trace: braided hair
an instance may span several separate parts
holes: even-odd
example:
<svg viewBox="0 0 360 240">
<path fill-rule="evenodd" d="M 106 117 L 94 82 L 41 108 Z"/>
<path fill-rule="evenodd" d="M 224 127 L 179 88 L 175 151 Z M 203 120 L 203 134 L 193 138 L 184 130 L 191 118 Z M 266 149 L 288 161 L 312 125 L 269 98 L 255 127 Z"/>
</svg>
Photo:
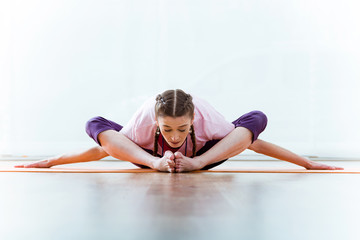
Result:
<svg viewBox="0 0 360 240">
<path fill-rule="evenodd" d="M 173 117 L 181 117 L 186 115 L 192 118 L 194 117 L 194 105 L 192 101 L 192 96 L 186 93 L 180 89 L 174 90 L 167 90 L 161 94 L 157 95 L 156 99 L 155 110 L 155 114 L 156 118 L 160 116 L 160 117 L 164 117 L 168 116 Z M 160 134 L 160 129 L 158 126 L 155 132 L 153 156 L 157 156 L 158 148 L 158 141 Z M 196 140 L 194 127 L 195 126 L 191 125 L 190 132 L 193 146 L 192 157 L 195 157 L 196 153 Z"/>
</svg>

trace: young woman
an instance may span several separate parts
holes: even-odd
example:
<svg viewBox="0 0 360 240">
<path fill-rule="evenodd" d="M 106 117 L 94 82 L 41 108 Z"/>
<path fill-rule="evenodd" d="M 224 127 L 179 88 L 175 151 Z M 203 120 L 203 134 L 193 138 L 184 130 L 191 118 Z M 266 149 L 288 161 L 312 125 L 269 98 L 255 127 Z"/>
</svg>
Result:
<svg viewBox="0 0 360 240">
<path fill-rule="evenodd" d="M 109 155 L 118 159 L 128 161 L 142 168 L 150 168 L 166 172 L 186 172 L 196 170 L 206 170 L 216 166 L 247 149 L 302 166 L 307 169 L 319 169 L 342 170 L 343 168 L 330 166 L 312 161 L 271 143 L 258 139 L 259 134 L 264 130 L 267 124 L 267 118 L 264 113 L 257 111 L 250 112 L 230 123 L 210 105 L 206 101 L 186 93 L 179 89 L 174 90 L 168 90 L 145 102 L 125 127 L 101 117 L 95 117 L 89 120 L 86 125 L 86 133 L 99 145 L 83 152 L 67 154 L 29 164 L 14 166 L 27 168 L 34 167 L 48 167 L 63 164 L 99 160 Z"/>
</svg>

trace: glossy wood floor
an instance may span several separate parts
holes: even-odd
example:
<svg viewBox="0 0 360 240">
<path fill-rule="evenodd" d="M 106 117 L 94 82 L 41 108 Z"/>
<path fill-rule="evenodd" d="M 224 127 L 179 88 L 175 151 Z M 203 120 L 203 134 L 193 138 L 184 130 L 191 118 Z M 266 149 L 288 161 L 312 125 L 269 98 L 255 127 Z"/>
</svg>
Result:
<svg viewBox="0 0 360 240">
<path fill-rule="evenodd" d="M 287 239 L 359 239 L 360 193 L 360 174 L 312 174 L 276 173 L 184 173 L 180 174 L 158 173 L 0 173 L 0 240 L 79 239 L 144 239 L 148 240 L 207 239 Z M 230 163 L 250 166 L 284 166 L 284 162 L 252 162 Z M 359 161 L 331 163 L 340 166 L 360 166 Z"/>
</svg>

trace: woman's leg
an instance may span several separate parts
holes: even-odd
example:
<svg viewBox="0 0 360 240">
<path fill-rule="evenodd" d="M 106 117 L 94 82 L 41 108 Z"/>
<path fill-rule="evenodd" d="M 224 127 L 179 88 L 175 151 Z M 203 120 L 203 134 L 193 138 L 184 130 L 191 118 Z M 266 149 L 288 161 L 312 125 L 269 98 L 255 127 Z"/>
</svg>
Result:
<svg viewBox="0 0 360 240">
<path fill-rule="evenodd" d="M 340 170 L 344 169 L 340 167 L 330 166 L 312 161 L 304 157 L 298 155 L 290 151 L 271 143 L 258 139 L 259 134 L 264 130 L 267 124 L 267 117 L 261 111 L 253 111 L 242 116 L 233 122 L 236 128 L 229 134 L 225 138 L 221 140 L 205 154 L 201 156 L 200 162 L 205 163 L 205 167 L 210 164 L 216 163 L 221 159 L 229 158 L 235 156 L 243 151 L 247 148 L 256 152 L 262 154 L 299 165 L 305 167 L 306 169 L 321 170 Z M 251 137 L 248 136 L 250 132 Z"/>
<path fill-rule="evenodd" d="M 221 140 L 211 140 L 207 142 L 200 150 L 196 152 L 196 156 L 200 156 L 201 155 L 210 149 L 217 143 Z M 208 170 L 217 166 L 223 163 L 229 159 L 224 159 L 224 160 L 207 165 L 200 170 Z"/>
<path fill-rule="evenodd" d="M 98 117 L 94 117 L 87 121 L 85 129 L 86 129 L 86 133 L 99 145 L 101 146 L 101 145 L 98 139 L 98 135 L 102 132 L 108 130 L 113 130 L 118 132 L 124 127 L 110 120 L 104 118 L 100 116 L 96 116 Z"/>
<path fill-rule="evenodd" d="M 231 132 L 217 143 L 213 147 L 203 154 L 195 157 L 199 164 L 201 169 L 211 164 L 222 161 L 229 158 L 241 153 L 250 146 L 251 142 L 252 134 L 249 130 L 243 127 L 237 127 Z"/>
<path fill-rule="evenodd" d="M 249 147 L 258 137 L 261 132 L 266 128 L 267 122 L 267 118 L 265 114 L 260 111 L 253 111 L 243 115 L 236 120 L 232 122 L 235 126 L 235 129 L 231 132 L 224 138 L 220 140 L 212 140 L 217 142 L 211 147 L 202 153 L 196 155 L 199 156 L 199 161 L 202 162 L 203 169 L 209 169 L 220 164 L 224 162 L 229 158 L 235 156 L 239 154 Z M 199 152 L 203 150 L 202 148 Z"/>
<path fill-rule="evenodd" d="M 116 123 L 101 117 L 96 117 L 89 120 L 86 125 L 86 131 L 89 136 L 97 143 L 110 155 L 115 158 L 131 162 L 137 166 L 144 168 L 153 167 L 153 162 L 156 157 L 153 157 L 148 151 L 143 149 L 126 137 L 126 136 L 119 132 L 122 128 L 122 126 Z"/>
</svg>

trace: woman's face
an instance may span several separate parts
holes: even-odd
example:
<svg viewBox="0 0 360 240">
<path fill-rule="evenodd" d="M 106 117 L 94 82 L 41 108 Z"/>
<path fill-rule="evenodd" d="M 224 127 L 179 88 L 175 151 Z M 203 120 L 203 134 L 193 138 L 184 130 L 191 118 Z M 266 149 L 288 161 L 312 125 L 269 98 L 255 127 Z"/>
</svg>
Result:
<svg viewBox="0 0 360 240">
<path fill-rule="evenodd" d="M 175 117 L 158 117 L 156 122 L 157 126 L 159 126 L 161 133 L 170 147 L 175 148 L 177 148 L 181 146 L 185 140 L 189 132 L 194 120 L 190 117 L 186 115 L 187 116 Z"/>
</svg>

